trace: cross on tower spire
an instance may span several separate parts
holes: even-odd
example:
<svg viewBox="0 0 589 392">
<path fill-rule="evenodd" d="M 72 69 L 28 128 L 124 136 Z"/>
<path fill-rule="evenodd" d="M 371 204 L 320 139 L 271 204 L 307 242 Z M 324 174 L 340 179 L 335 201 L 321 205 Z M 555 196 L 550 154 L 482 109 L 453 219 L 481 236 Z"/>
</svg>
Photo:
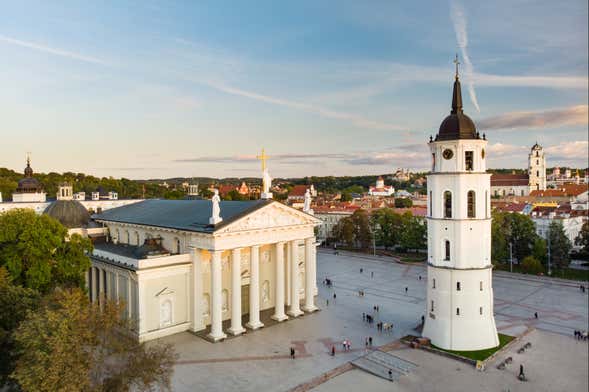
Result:
<svg viewBox="0 0 589 392">
<path fill-rule="evenodd" d="M 460 63 L 458 59 L 458 55 L 457 52 L 455 58 L 453 62 L 455 63 L 456 70 L 455 73 L 455 77 L 457 81 L 459 78 L 459 76 L 458 67 Z"/>
<path fill-rule="evenodd" d="M 256 157 L 257 159 L 261 160 L 262 166 L 262 171 L 265 171 L 266 169 L 266 160 L 270 157 L 265 154 L 265 150 L 266 149 L 262 148 L 262 154 Z"/>
</svg>

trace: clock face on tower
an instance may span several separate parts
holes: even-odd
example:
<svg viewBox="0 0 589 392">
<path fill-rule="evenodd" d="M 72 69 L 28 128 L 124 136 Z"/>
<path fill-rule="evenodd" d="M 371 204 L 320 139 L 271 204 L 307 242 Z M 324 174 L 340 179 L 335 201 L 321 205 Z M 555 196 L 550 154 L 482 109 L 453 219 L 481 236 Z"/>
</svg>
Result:
<svg viewBox="0 0 589 392">
<path fill-rule="evenodd" d="M 450 149 L 445 149 L 442 154 L 444 158 L 444 159 L 448 160 L 452 158 L 453 156 L 453 151 Z"/>
</svg>

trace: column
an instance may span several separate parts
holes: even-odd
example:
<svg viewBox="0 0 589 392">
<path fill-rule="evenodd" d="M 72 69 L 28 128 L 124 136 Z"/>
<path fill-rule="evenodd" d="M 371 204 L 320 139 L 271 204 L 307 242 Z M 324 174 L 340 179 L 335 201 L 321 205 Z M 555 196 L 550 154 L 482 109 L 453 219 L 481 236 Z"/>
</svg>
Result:
<svg viewBox="0 0 589 392">
<path fill-rule="evenodd" d="M 133 283 L 131 279 L 130 274 L 127 274 L 127 315 L 130 320 L 131 320 L 133 316 L 132 313 L 132 286 L 131 286 Z"/>
<path fill-rule="evenodd" d="M 307 312 L 312 312 L 318 309 L 314 303 L 314 291 L 316 278 L 316 274 L 315 270 L 316 264 L 314 248 L 314 237 L 305 239 L 305 304 L 303 310 Z"/>
<path fill-rule="evenodd" d="M 203 292 L 202 283 L 203 280 L 202 275 L 202 265 L 201 250 L 193 247 L 190 250 L 192 261 L 192 295 L 190 296 L 192 299 L 192 331 L 196 332 L 205 328 L 202 315 L 203 314 L 202 303 Z"/>
<path fill-rule="evenodd" d="M 292 256 L 291 247 L 291 242 L 287 242 L 285 248 L 284 261 L 285 259 L 285 290 L 284 288 L 285 296 L 285 305 L 290 307 L 291 301 L 291 254 Z"/>
<path fill-rule="evenodd" d="M 290 298 L 291 300 L 289 310 L 287 314 L 293 317 L 297 317 L 304 313 L 300 310 L 299 279 L 299 260 L 298 256 L 299 250 L 299 240 L 292 240 L 290 247 L 290 261 L 291 259 L 290 265 L 291 269 L 290 274 L 290 283 L 291 293 Z"/>
<path fill-rule="evenodd" d="M 115 284 L 115 298 L 114 298 L 117 302 L 120 300 L 119 283 L 119 274 L 116 272 L 114 272 Z"/>
<path fill-rule="evenodd" d="M 102 306 L 104 304 L 106 296 L 105 293 L 104 287 L 105 283 L 105 279 L 104 272 L 101 268 L 98 268 L 99 278 L 99 293 L 98 291 L 99 302 Z"/>
<path fill-rule="evenodd" d="M 139 336 L 140 342 L 143 335 L 148 332 L 147 327 L 147 299 L 146 286 L 145 282 L 142 278 L 142 275 L 137 275 L 137 288 L 138 310 L 138 315 L 136 315 L 136 319 L 138 324 Z"/>
<path fill-rule="evenodd" d="M 222 274 L 221 255 L 221 251 L 211 251 L 211 308 L 210 312 L 211 316 L 211 331 L 209 335 L 209 338 L 214 341 L 218 341 L 227 337 L 222 330 Z"/>
<path fill-rule="evenodd" d="M 233 335 L 239 335 L 246 331 L 241 324 L 241 320 L 242 316 L 241 311 L 241 261 L 241 250 L 238 248 L 232 250 L 231 257 L 231 326 L 228 331 Z"/>
<path fill-rule="evenodd" d="M 275 313 L 271 318 L 277 321 L 283 321 L 289 318 L 284 312 L 285 293 L 284 290 L 284 242 L 280 242 L 276 244 L 276 262 L 275 285 Z"/>
<path fill-rule="evenodd" d="M 92 286 L 91 295 L 92 301 L 93 303 L 97 301 L 98 295 L 98 283 L 97 268 L 95 267 L 91 267 L 91 272 Z"/>
<path fill-rule="evenodd" d="M 245 325 L 249 328 L 253 330 L 260 328 L 264 326 L 260 321 L 259 314 L 260 310 L 259 303 L 260 298 L 259 283 L 259 262 L 260 246 L 255 245 L 250 248 L 250 276 L 249 299 L 249 322 Z"/>
</svg>

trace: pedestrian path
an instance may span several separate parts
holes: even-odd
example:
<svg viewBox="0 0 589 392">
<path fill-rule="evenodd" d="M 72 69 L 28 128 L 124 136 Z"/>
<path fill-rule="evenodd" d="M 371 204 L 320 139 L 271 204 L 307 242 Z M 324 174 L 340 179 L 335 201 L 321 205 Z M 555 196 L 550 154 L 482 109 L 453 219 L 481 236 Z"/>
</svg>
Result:
<svg viewBox="0 0 589 392">
<path fill-rule="evenodd" d="M 351 364 L 358 368 L 374 375 L 391 381 L 395 381 L 399 380 L 401 376 L 406 375 L 415 369 L 417 365 L 391 354 L 379 350 L 375 350 L 363 356 L 352 361 Z"/>
</svg>

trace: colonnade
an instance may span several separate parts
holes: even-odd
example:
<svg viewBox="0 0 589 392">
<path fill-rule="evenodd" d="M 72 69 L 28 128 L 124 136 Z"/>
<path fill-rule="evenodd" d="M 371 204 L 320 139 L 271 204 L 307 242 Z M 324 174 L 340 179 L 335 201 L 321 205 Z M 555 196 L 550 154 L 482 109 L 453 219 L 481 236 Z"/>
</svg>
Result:
<svg viewBox="0 0 589 392">
<path fill-rule="evenodd" d="M 121 276 L 125 276 L 125 274 L 96 266 L 92 266 L 86 274 L 86 282 L 89 289 L 91 302 L 97 302 L 102 305 L 105 299 L 110 299 L 117 300 L 123 296 L 119 284 Z M 133 281 L 126 275 L 127 281 L 126 287 L 127 309 L 127 315 L 130 319 L 133 315 L 132 296 L 132 289 Z M 108 274 L 114 274 L 114 296 L 110 296 L 107 290 L 107 286 L 106 282 Z"/>
<path fill-rule="evenodd" d="M 275 309 L 272 318 L 278 321 L 283 321 L 291 317 L 299 317 L 304 311 L 311 312 L 317 310 L 314 301 L 314 294 L 316 275 L 316 259 L 314 237 L 304 239 L 304 253 L 305 275 L 304 282 L 300 282 L 298 251 L 301 239 L 287 242 L 279 242 L 272 245 L 275 251 L 275 274 L 274 291 Z M 223 340 L 226 336 L 222 328 L 223 315 L 222 282 L 222 250 L 212 250 L 210 264 L 210 304 L 211 326 L 209 338 L 214 341 Z M 231 260 L 230 264 L 231 276 L 231 325 L 227 332 L 233 335 L 238 335 L 246 331 L 242 324 L 241 293 L 241 248 L 231 249 Z M 250 246 L 249 320 L 245 326 L 251 329 L 257 329 L 264 326 L 260 319 L 260 245 Z M 285 280 L 286 267 L 284 250 L 286 243 L 289 259 L 289 284 L 290 304 L 285 314 L 286 303 Z M 302 311 L 300 307 L 300 286 L 304 285 L 305 299 Z M 195 277 L 201 275 L 194 270 Z"/>
</svg>

